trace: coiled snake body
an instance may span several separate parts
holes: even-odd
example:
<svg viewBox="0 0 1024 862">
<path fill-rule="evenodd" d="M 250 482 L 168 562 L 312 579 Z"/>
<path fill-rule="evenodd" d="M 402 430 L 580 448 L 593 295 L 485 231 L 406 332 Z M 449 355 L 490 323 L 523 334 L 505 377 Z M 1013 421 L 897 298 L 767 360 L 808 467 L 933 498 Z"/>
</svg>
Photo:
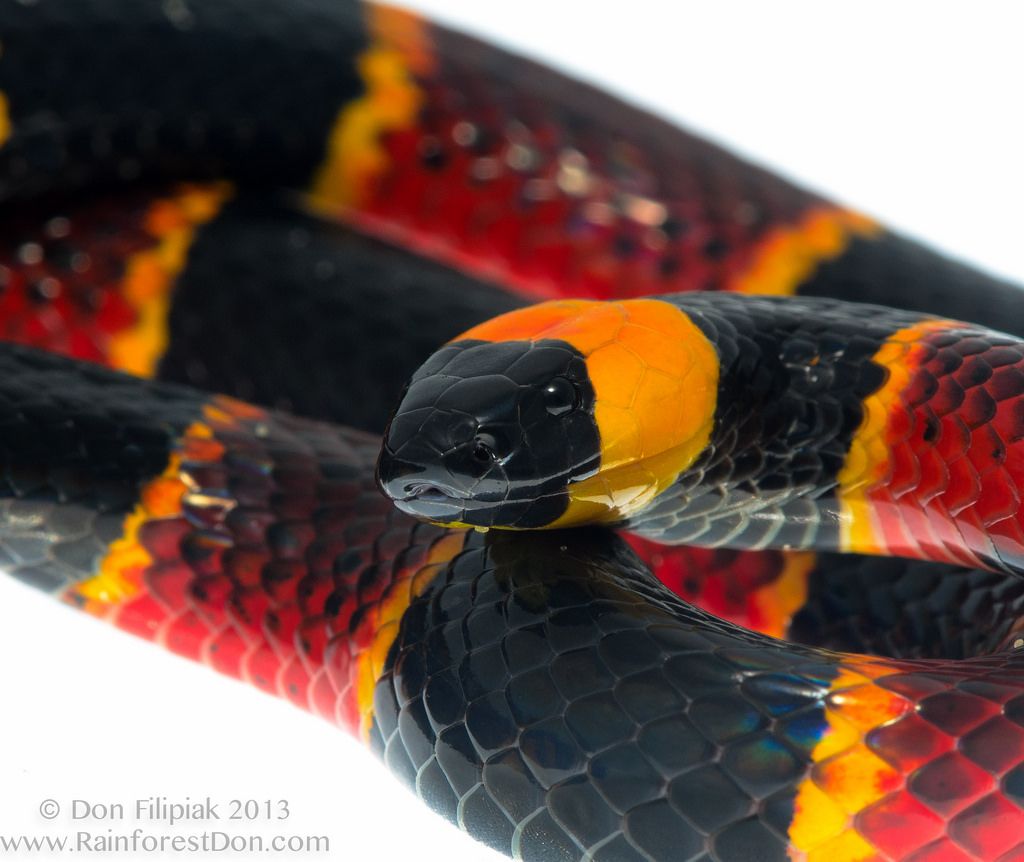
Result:
<svg viewBox="0 0 1024 862">
<path fill-rule="evenodd" d="M 323 0 L 213 0 L 191 5 L 132 0 L 42 0 L 0 6 L 0 200 L 3 206 L 0 377 L 0 552 L 6 571 L 125 629 L 288 699 L 361 736 L 430 806 L 497 850 L 527 860 L 1012 860 L 1024 853 L 1024 660 L 1016 651 L 1021 589 L 1018 517 L 1024 375 L 1016 289 L 954 263 L 588 87 L 402 12 Z M 380 434 L 408 376 L 442 343 L 468 331 L 475 344 L 504 342 L 484 320 L 551 297 L 660 304 L 699 324 L 714 375 L 702 413 L 688 389 L 690 411 L 650 435 L 673 434 L 692 420 L 693 455 L 665 467 L 691 509 L 653 510 L 614 495 L 614 516 L 642 533 L 623 537 L 605 528 L 487 534 L 417 522 L 379 494 L 374 473 Z M 630 359 L 574 379 L 571 350 L 543 415 L 598 417 L 567 432 L 578 466 L 617 443 L 601 406 Z M 523 527 L 549 526 L 581 503 L 545 490 L 514 510 Z M 528 441 L 509 483 L 551 454 Z M 838 555 L 833 550 L 880 550 L 942 562 Z M 436 506 L 438 483 L 395 492 Z M 903 311 L 848 307 L 841 299 L 902 305 Z M 762 505 L 754 518 L 736 508 L 739 499 Z M 973 319 L 973 329 L 924 316 Z M 711 547 L 662 547 L 665 537 Z M 709 440 L 717 457 L 695 461 Z"/>
</svg>

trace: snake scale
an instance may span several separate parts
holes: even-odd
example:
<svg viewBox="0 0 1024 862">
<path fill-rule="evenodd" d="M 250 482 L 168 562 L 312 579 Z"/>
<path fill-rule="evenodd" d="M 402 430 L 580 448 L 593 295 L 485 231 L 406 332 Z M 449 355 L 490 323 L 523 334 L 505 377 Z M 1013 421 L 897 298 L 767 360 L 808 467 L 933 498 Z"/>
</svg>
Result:
<svg viewBox="0 0 1024 862">
<path fill-rule="evenodd" d="M 132 633 L 284 698 L 356 734 L 434 810 L 497 851 L 526 860 L 976 860 L 1024 859 L 1024 660 L 1020 645 L 1019 441 L 1024 438 L 1024 331 L 1016 288 L 963 266 L 586 85 L 400 10 L 333 0 L 6 0 L 0 21 L 0 561 L 5 572 Z M 608 394 L 639 355 L 639 382 L 668 355 L 645 336 L 598 370 L 588 308 L 615 309 L 646 332 L 689 333 L 688 408 L 637 433 L 674 444 L 650 488 L 601 474 L 619 440 Z M 462 434 L 449 406 L 409 430 L 408 412 L 438 408 L 451 379 L 515 378 L 521 428 L 556 428 L 564 444 L 547 451 L 525 433 L 507 454 L 494 428 L 424 450 L 432 434 Z M 484 480 L 499 460 L 505 471 L 497 512 Z M 375 476 L 385 424 L 414 374 L 386 440 L 390 453 Z M 643 406 L 685 403 L 651 382 Z M 475 409 L 501 419 L 492 379 Z M 436 523 L 576 529 L 473 531 Z"/>
</svg>

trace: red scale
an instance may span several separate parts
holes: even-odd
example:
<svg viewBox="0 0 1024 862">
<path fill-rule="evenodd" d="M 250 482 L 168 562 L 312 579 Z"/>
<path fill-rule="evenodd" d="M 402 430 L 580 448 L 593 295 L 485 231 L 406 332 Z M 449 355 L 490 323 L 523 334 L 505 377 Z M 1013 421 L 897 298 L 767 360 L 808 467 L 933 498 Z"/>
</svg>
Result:
<svg viewBox="0 0 1024 862">
<path fill-rule="evenodd" d="M 977 765 L 962 753 L 954 750 L 946 753 L 922 766 L 919 770 L 911 775 L 908 781 L 908 789 L 916 798 L 925 802 L 930 809 L 947 819 L 990 792 L 994 789 L 995 779 L 991 773 Z"/>
<path fill-rule="evenodd" d="M 1019 836 L 1024 834 L 1024 811 L 996 792 L 985 797 L 953 818 L 947 825 L 947 831 L 951 838 L 977 858 L 997 860 L 1007 862 L 1022 858 L 1024 847 L 1019 847 L 1015 852 L 1015 856 L 1007 858 L 1002 855 L 1018 846 Z"/>
<path fill-rule="evenodd" d="M 869 731 L 866 737 L 866 743 L 870 749 L 903 773 L 909 773 L 951 749 L 955 743 L 955 738 L 943 732 L 913 712 L 898 720 Z"/>
<path fill-rule="evenodd" d="M 857 830 L 877 848 L 892 858 L 904 858 L 943 835 L 945 825 L 943 819 L 905 790 L 886 796 L 882 802 L 867 808 L 858 814 L 855 821 Z"/>
</svg>

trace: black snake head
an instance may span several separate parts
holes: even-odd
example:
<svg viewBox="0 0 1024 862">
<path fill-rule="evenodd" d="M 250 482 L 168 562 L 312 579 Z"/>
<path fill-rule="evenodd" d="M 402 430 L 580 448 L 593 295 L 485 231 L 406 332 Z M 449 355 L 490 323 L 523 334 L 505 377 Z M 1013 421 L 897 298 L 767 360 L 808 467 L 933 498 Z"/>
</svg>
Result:
<svg viewBox="0 0 1024 862">
<path fill-rule="evenodd" d="M 387 430 L 377 470 L 379 485 L 402 511 L 435 522 L 486 528 L 497 526 L 532 528 L 547 526 L 564 514 L 569 502 L 566 490 L 572 480 L 595 473 L 599 463 L 599 441 L 593 414 L 594 396 L 584 358 L 568 343 L 553 340 L 489 342 L 464 338 L 448 345 L 434 355 L 413 377 Z"/>
</svg>

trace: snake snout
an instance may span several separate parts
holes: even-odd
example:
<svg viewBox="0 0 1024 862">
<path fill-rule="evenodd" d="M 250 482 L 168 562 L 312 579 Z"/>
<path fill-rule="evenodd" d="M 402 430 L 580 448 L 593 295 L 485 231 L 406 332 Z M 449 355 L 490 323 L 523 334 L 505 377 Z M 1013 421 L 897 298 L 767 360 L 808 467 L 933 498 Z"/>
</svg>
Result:
<svg viewBox="0 0 1024 862">
<path fill-rule="evenodd" d="M 503 499 L 507 492 L 507 482 L 500 464 L 500 445 L 492 436 L 479 433 L 476 423 L 453 421 L 451 416 L 445 417 L 438 411 L 425 419 L 414 434 L 405 433 L 404 423 L 394 423 L 388 433 L 378 462 L 377 477 L 379 488 L 404 512 L 428 520 L 450 523 L 462 520 L 466 509 L 491 501 Z"/>
</svg>

